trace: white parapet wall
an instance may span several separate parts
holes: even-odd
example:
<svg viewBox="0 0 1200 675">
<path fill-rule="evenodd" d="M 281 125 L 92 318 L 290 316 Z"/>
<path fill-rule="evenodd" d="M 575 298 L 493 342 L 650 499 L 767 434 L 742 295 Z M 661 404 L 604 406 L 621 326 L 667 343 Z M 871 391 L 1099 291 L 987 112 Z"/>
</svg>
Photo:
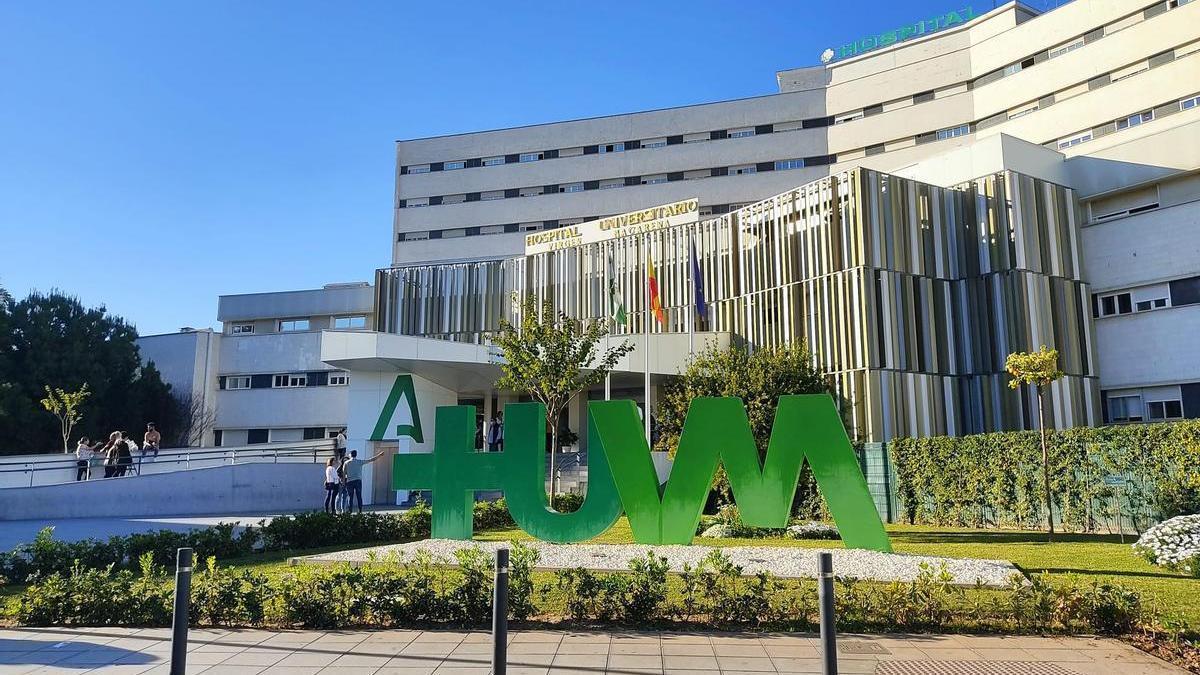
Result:
<svg viewBox="0 0 1200 675">
<path fill-rule="evenodd" d="M 18 488 L 0 489 L 0 520 L 17 520 L 184 515 L 205 515 L 273 512 L 290 513 L 323 508 L 323 465 L 312 463 L 250 463 L 81 482 Z"/>
</svg>

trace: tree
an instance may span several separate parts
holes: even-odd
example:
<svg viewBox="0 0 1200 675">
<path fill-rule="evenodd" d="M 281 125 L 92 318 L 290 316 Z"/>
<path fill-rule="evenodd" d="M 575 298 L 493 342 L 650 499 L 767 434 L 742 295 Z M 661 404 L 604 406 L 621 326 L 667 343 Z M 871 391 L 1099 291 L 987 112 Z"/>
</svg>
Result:
<svg viewBox="0 0 1200 675">
<path fill-rule="evenodd" d="M 743 347 L 732 346 L 724 349 L 711 345 L 691 359 L 683 372 L 667 383 L 657 406 L 659 433 L 656 449 L 674 454 L 691 401 L 698 397 L 715 397 L 734 396 L 743 400 L 761 461 L 765 457 L 779 397 L 786 394 L 835 393 L 807 347 L 800 342 L 780 346 L 760 348 L 751 352 Z M 801 478 L 797 500 L 815 508 L 816 498 L 815 482 L 806 466 Z M 713 483 L 719 500 L 727 502 L 731 500 L 723 469 Z"/>
<path fill-rule="evenodd" d="M 0 437 L 22 439 L 21 444 L 11 443 L 0 446 L 0 454 L 47 452 L 59 444 L 61 431 L 39 405 L 46 385 L 73 392 L 88 385 L 87 416 L 76 426 L 75 433 L 99 438 L 116 429 L 137 433 L 149 420 L 161 423 L 165 436 L 173 418 L 174 403 L 168 388 L 152 364 L 141 365 L 136 341 L 137 331 L 119 317 L 108 314 L 104 307 L 86 308 L 77 299 L 56 291 L 45 294 L 39 292 L 0 308 Z"/>
<path fill-rule="evenodd" d="M 60 388 L 51 389 L 49 386 L 45 386 L 46 397 L 39 401 L 46 411 L 54 415 L 59 419 L 64 453 L 69 453 L 69 439 L 74 428 L 82 418 L 81 407 L 90 394 L 86 382 L 80 389 L 74 392 L 67 392 Z"/>
<path fill-rule="evenodd" d="M 1051 491 L 1048 452 L 1043 398 L 1046 387 L 1066 375 L 1057 366 L 1058 354 L 1057 350 L 1048 349 L 1042 344 L 1037 352 L 1015 352 L 1008 355 L 1006 362 L 1006 370 L 1012 378 L 1009 383 L 1010 388 L 1016 389 L 1025 384 L 1032 386 L 1037 394 L 1038 417 L 1041 441 L 1044 496 L 1047 513 L 1048 533 L 1048 541 L 1052 541 L 1054 532 L 1053 505 Z"/>
<path fill-rule="evenodd" d="M 206 434 L 215 425 L 216 417 L 215 410 L 206 404 L 202 399 L 187 395 L 185 396 L 175 396 L 178 420 L 178 424 L 174 429 L 171 436 L 174 445 L 185 446 L 202 446 Z"/>
<path fill-rule="evenodd" d="M 540 304 L 532 297 L 527 297 L 521 302 L 519 327 L 502 318 L 499 332 L 492 336 L 493 342 L 501 348 L 504 358 L 499 387 L 525 392 L 545 406 L 551 437 L 551 509 L 556 491 L 555 457 L 557 453 L 559 421 L 562 413 L 576 396 L 603 382 L 619 360 L 634 349 L 626 342 L 600 351 L 598 345 L 608 333 L 607 320 L 583 322 L 555 310 L 548 299 Z"/>
</svg>

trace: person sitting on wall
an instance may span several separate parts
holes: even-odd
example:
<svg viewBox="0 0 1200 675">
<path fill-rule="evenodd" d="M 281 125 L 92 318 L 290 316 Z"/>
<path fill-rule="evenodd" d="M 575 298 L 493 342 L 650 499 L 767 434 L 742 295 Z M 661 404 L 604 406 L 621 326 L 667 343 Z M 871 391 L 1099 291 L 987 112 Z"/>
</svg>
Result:
<svg viewBox="0 0 1200 675">
<path fill-rule="evenodd" d="M 161 442 L 161 433 L 157 430 L 154 421 L 146 424 L 146 431 L 143 438 L 142 453 L 143 461 L 150 462 L 157 458 Z"/>
<path fill-rule="evenodd" d="M 357 450 L 351 450 L 349 458 L 342 466 L 342 473 L 345 479 L 346 491 L 346 506 L 343 512 L 352 513 L 355 501 L 357 500 L 358 512 L 362 513 L 363 508 L 362 493 L 362 472 L 364 464 L 371 463 L 383 456 L 383 452 L 378 453 L 368 460 L 359 460 Z"/>
</svg>

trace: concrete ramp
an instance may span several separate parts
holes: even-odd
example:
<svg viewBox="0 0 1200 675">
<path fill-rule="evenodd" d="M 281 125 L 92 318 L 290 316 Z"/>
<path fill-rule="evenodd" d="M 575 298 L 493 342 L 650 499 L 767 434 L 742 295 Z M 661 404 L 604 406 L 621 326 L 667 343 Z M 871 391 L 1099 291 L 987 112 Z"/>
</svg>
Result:
<svg viewBox="0 0 1200 675">
<path fill-rule="evenodd" d="M 69 483 L 0 490 L 0 521 L 60 518 L 130 517 L 169 515 L 197 515 L 217 513 L 295 512 L 322 508 L 324 496 L 323 483 L 323 465 L 312 463 L 247 463 L 232 465 Z"/>
</svg>

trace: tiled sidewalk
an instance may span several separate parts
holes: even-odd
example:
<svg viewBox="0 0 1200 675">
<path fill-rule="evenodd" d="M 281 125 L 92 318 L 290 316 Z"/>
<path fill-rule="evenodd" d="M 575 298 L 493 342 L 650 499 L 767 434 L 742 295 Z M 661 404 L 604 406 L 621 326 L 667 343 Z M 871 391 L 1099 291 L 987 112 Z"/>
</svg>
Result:
<svg viewBox="0 0 1200 675">
<path fill-rule="evenodd" d="M 285 675 L 488 675 L 491 656 L 490 634 L 483 632 L 390 630 L 353 632 L 228 630 L 192 630 L 190 636 L 187 672 L 209 675 L 242 674 Z M 722 673 L 820 673 L 819 641 L 812 635 L 705 633 L 522 631 L 510 635 L 508 672 L 514 675 L 642 675 L 712 675 Z M 895 636 L 839 636 L 839 668 L 842 673 L 949 675 L 1059 675 L 1107 673 L 1130 675 L 1185 672 L 1119 642 L 1094 638 L 917 635 Z M 76 629 L 0 629 L 0 675 L 100 672 L 116 674 L 168 673 L 170 630 L 105 628 Z"/>
</svg>

